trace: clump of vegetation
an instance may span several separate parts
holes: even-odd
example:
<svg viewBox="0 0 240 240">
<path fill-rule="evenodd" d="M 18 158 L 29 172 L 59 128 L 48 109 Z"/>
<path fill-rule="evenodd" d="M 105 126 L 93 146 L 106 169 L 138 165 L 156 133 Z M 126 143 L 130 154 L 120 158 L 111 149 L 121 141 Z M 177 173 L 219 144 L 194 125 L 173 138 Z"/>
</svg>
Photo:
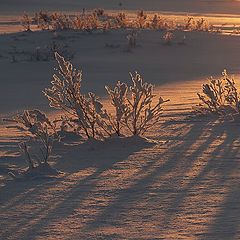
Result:
<svg viewBox="0 0 240 240">
<path fill-rule="evenodd" d="M 53 19 L 51 14 L 50 16 L 50 14 L 46 12 L 41 11 L 37 13 L 36 12 L 34 17 L 33 19 L 34 21 L 37 25 L 39 29 L 44 30 L 49 30 L 52 24 Z"/>
<path fill-rule="evenodd" d="M 185 21 L 185 22 L 182 27 L 183 27 L 184 30 L 193 31 L 204 31 L 206 32 L 212 30 L 213 28 L 204 18 L 196 19 L 195 19 L 192 17 L 188 17 Z"/>
<path fill-rule="evenodd" d="M 21 25 L 23 26 L 24 30 L 25 31 L 29 32 L 31 31 L 31 27 L 32 21 L 31 17 L 28 17 L 30 16 L 26 13 L 24 13 L 21 20 Z"/>
<path fill-rule="evenodd" d="M 82 77 L 82 73 L 80 70 L 74 69 L 72 64 L 57 53 L 55 54 L 59 67 L 57 73 L 53 75 L 52 86 L 51 88 L 46 88 L 43 92 L 50 102 L 50 106 L 54 108 L 63 110 L 70 115 L 73 119 L 72 121 L 78 125 L 80 134 L 83 133 L 85 134 L 87 138 L 94 138 L 101 137 L 102 133 L 97 129 L 97 125 L 101 124 L 102 118 L 106 117 L 105 111 L 103 110 L 103 106 L 96 95 L 90 92 L 85 96 L 81 91 Z"/>
<path fill-rule="evenodd" d="M 168 45 L 168 46 L 172 44 L 172 41 L 174 37 L 174 34 L 172 32 L 168 31 L 163 35 L 162 39 L 163 37 L 163 43 L 164 45 Z"/>
<path fill-rule="evenodd" d="M 94 13 L 99 17 L 104 16 L 104 9 L 100 8 L 98 8 L 94 10 Z"/>
<path fill-rule="evenodd" d="M 143 79 L 140 74 L 136 72 L 134 75 L 130 73 L 132 84 L 133 85 L 127 86 L 127 84 L 118 82 L 114 89 L 112 90 L 108 87 L 106 87 L 109 94 L 112 100 L 112 104 L 115 108 L 116 113 L 115 122 L 114 126 L 117 126 L 117 133 L 120 133 L 121 126 L 125 127 L 132 135 L 143 135 L 146 131 L 157 123 L 160 119 L 163 111 L 162 104 L 170 100 L 163 100 L 160 96 L 158 101 L 154 105 L 153 101 L 155 96 L 153 93 L 153 85 L 150 84 L 143 81 Z"/>
<path fill-rule="evenodd" d="M 137 28 L 143 28 L 145 27 L 147 22 L 146 23 L 147 17 L 147 16 L 142 9 L 141 11 L 137 12 L 136 24 Z"/>
<path fill-rule="evenodd" d="M 149 27 L 152 29 L 159 30 L 157 29 L 161 30 L 165 30 L 169 29 L 169 25 L 165 19 L 157 14 L 155 14 L 152 19 L 151 19 L 149 23 Z"/>
<path fill-rule="evenodd" d="M 202 114 L 206 114 L 210 113 L 215 114 L 222 116 L 232 116 L 240 113 L 240 97 L 236 87 L 234 77 L 229 76 L 225 69 L 222 73 L 222 77 L 218 79 L 211 77 L 209 83 L 203 85 L 202 94 L 198 93 L 198 96 L 201 102 L 195 109 L 196 112 Z"/>
<path fill-rule="evenodd" d="M 116 28 L 123 28 L 123 29 L 128 27 L 129 26 L 126 15 L 125 13 L 120 13 L 116 15 L 114 19 L 115 20 L 115 24 L 114 24 Z"/>
<path fill-rule="evenodd" d="M 105 109 L 97 96 L 91 92 L 85 95 L 81 92 L 82 76 L 82 72 L 74 68 L 72 64 L 56 52 L 55 55 L 59 67 L 51 82 L 52 86 L 43 91 L 44 95 L 48 98 L 51 107 L 65 111 L 65 116 L 61 116 L 59 119 L 52 122 L 44 113 L 38 110 L 26 110 L 21 114 L 19 114 L 11 119 L 5 119 L 13 124 L 7 128 L 13 128 L 22 132 L 26 135 L 27 139 L 19 144 L 19 148 L 24 155 L 29 168 L 21 174 L 9 173 L 11 177 L 15 179 L 43 177 L 51 175 L 56 175 L 60 173 L 49 165 L 49 161 L 55 141 L 61 141 L 65 134 L 72 132 L 71 137 L 77 133 L 82 139 L 104 139 L 114 135 L 137 136 L 144 135 L 146 131 L 157 123 L 160 120 L 163 110 L 161 105 L 168 101 L 159 97 L 158 101 L 155 101 L 155 96 L 153 92 L 153 85 L 145 82 L 139 73 L 131 74 L 131 85 L 119 81 L 113 89 L 106 85 L 106 89 L 111 101 L 111 103 L 114 108 L 114 114 L 110 113 Z"/>
<path fill-rule="evenodd" d="M 127 37 L 127 47 L 128 51 L 132 51 L 130 50 L 134 48 L 137 46 L 137 37 L 138 35 L 136 31 L 134 30 L 131 31 L 131 32 L 127 34 L 126 39 Z"/>
<path fill-rule="evenodd" d="M 115 113 L 111 114 L 104 109 L 102 104 L 97 96 L 91 92 L 85 95 L 81 92 L 82 76 L 82 72 L 73 68 L 72 64 L 57 53 L 56 52 L 56 57 L 59 67 L 58 72 L 53 75 L 52 86 L 53 87 L 44 89 L 44 95 L 48 98 L 51 107 L 65 111 L 70 117 L 68 118 L 70 123 L 76 125 L 75 129 L 78 129 L 78 133 L 88 138 L 101 139 L 108 137 L 114 134 L 121 135 L 121 131 L 128 132 L 132 135 L 142 135 L 159 120 L 162 112 L 162 104 L 166 102 L 160 97 L 158 102 L 154 105 L 153 102 L 154 97 L 152 84 L 144 83 L 142 77 L 136 72 L 133 76 L 131 73 L 132 85 L 129 86 L 125 83 L 118 82 L 114 89 L 107 86 L 106 89 L 111 99 L 111 103 L 114 107 Z"/>
<path fill-rule="evenodd" d="M 141 10 L 136 13 L 135 17 L 129 16 L 124 13 L 109 14 L 105 13 L 104 9 L 96 9 L 92 11 L 84 11 L 77 15 L 68 15 L 61 13 L 50 13 L 41 11 L 35 14 L 36 15 L 32 18 L 25 14 L 23 16 L 22 24 L 25 30 L 29 31 L 32 24 L 36 24 L 39 29 L 44 30 L 52 30 L 56 31 L 69 30 L 76 30 L 85 31 L 91 33 L 97 30 L 100 30 L 104 32 L 109 29 L 127 29 L 151 29 L 162 30 L 171 31 L 169 30 L 208 31 L 212 29 L 212 28 L 204 18 L 198 19 L 191 17 L 187 18 L 184 23 L 177 24 L 175 21 L 164 18 L 156 14 L 152 17 Z"/>
<path fill-rule="evenodd" d="M 7 119 L 5 120 L 12 123 L 15 124 L 7 128 L 14 128 L 24 133 L 29 140 L 19 143 L 19 147 L 21 151 L 25 156 L 26 161 L 28 165 L 28 168 L 24 175 L 30 175 L 33 171 L 41 175 L 42 174 L 49 173 L 49 171 L 52 173 L 58 173 L 50 167 L 49 163 L 49 159 L 51 156 L 52 151 L 54 142 L 59 140 L 55 124 L 48 119 L 46 115 L 42 112 L 38 110 L 25 110 L 23 113 L 16 116 L 11 119 Z M 13 178 L 18 177 L 10 174 Z"/>
</svg>

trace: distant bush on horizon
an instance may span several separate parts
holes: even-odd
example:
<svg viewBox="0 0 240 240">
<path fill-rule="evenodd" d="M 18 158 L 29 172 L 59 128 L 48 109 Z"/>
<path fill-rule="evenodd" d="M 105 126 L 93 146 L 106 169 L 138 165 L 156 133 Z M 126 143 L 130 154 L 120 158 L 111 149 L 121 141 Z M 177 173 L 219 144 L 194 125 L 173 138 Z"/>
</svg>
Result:
<svg viewBox="0 0 240 240">
<path fill-rule="evenodd" d="M 91 33 L 96 30 L 106 31 L 112 29 L 144 29 L 165 30 L 200 31 L 212 31 L 212 26 L 203 18 L 198 19 L 193 17 L 187 17 L 182 24 L 157 14 L 147 14 L 142 10 L 137 12 L 135 16 L 129 15 L 123 12 L 120 12 L 112 14 L 107 13 L 102 9 L 96 9 L 92 11 L 86 11 L 84 10 L 78 14 L 74 15 L 69 15 L 62 13 L 55 12 L 51 13 L 42 11 L 35 13 L 35 17 L 30 17 L 28 14 L 24 13 L 21 22 L 23 27 L 25 31 L 31 31 L 31 25 L 37 25 L 38 28 L 42 30 L 51 30 L 55 31 L 70 30 L 78 30 L 85 31 Z"/>
</svg>

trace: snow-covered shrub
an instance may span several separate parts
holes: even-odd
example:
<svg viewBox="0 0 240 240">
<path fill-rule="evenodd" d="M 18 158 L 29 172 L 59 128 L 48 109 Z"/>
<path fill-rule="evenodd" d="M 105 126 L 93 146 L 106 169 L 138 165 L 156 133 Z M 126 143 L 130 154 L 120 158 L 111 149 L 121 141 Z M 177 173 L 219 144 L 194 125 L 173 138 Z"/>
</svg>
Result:
<svg viewBox="0 0 240 240">
<path fill-rule="evenodd" d="M 208 31 L 213 29 L 204 18 L 198 19 L 190 17 L 186 19 L 184 23 L 177 24 L 176 20 L 173 20 L 159 16 L 156 13 L 153 17 L 149 17 L 142 11 L 138 11 L 135 16 L 129 15 L 123 13 L 109 14 L 105 13 L 103 9 L 96 9 L 92 11 L 85 11 L 85 8 L 80 14 L 76 15 L 67 15 L 63 13 L 50 13 L 42 11 L 36 13 L 34 18 L 30 18 L 26 15 L 23 16 L 23 25 L 25 30 L 30 29 L 30 24 L 34 24 L 38 26 L 41 30 L 52 30 L 59 31 L 73 29 L 75 30 L 86 31 L 90 33 L 94 32 L 96 30 L 101 30 L 105 31 L 109 29 L 117 29 L 121 28 L 136 29 L 157 29 L 171 31 L 176 30 L 203 31 Z"/>
<path fill-rule="evenodd" d="M 196 23 L 195 30 L 198 31 L 208 31 L 210 30 L 210 26 L 208 22 L 203 18 L 199 19 L 196 21 Z"/>
<path fill-rule="evenodd" d="M 80 131 L 84 133 L 88 138 L 92 138 L 103 137 L 103 133 L 98 128 L 99 123 L 102 126 L 102 130 L 107 131 L 102 123 L 102 119 L 107 117 L 102 104 L 94 93 L 89 93 L 86 95 L 82 94 L 81 90 L 82 76 L 81 70 L 74 69 L 72 64 L 57 53 L 56 52 L 55 56 L 59 66 L 57 73 L 53 75 L 52 86 L 51 88 L 46 88 L 43 92 L 50 102 L 50 106 L 54 108 L 63 110 L 71 116 L 76 124 L 78 124 Z"/>
<path fill-rule="evenodd" d="M 127 34 L 126 38 L 127 38 L 128 45 L 127 46 L 129 51 L 133 48 L 135 48 L 137 44 L 137 32 L 134 30 L 131 31 L 131 32 Z"/>
<path fill-rule="evenodd" d="M 155 14 L 151 20 L 150 19 L 149 27 L 153 29 L 157 29 L 164 30 L 168 29 L 168 24 L 165 19 L 160 16 L 156 14 Z"/>
<path fill-rule="evenodd" d="M 114 21 L 115 19 L 115 24 L 114 24 L 116 28 L 127 28 L 128 24 L 127 17 L 126 19 L 126 14 L 124 13 L 118 13 L 116 17 L 115 15 Z"/>
<path fill-rule="evenodd" d="M 196 93 L 201 101 L 201 103 L 195 108 L 196 112 L 203 114 L 210 113 L 215 113 L 219 115 L 238 114 L 240 113 L 240 97 L 235 84 L 234 78 L 229 76 L 226 70 L 223 70 L 221 79 L 215 79 L 211 76 L 209 83 L 203 84 L 202 93 Z"/>
<path fill-rule="evenodd" d="M 204 18 L 196 19 L 192 18 L 194 17 L 187 17 L 189 18 L 185 19 L 185 23 L 183 25 L 183 30 L 196 31 L 208 31 L 212 29 L 212 27 Z"/>
<path fill-rule="evenodd" d="M 84 23 L 81 17 L 80 16 L 76 16 L 72 21 L 72 25 L 74 30 L 82 30 L 84 25 Z"/>
<path fill-rule="evenodd" d="M 137 28 L 144 28 L 146 25 L 147 16 L 142 9 L 141 11 L 137 12 L 136 25 Z"/>
<path fill-rule="evenodd" d="M 96 8 L 98 9 L 94 9 L 94 13 L 99 17 L 104 15 L 104 9 L 100 8 Z"/>
<path fill-rule="evenodd" d="M 124 83 L 118 82 L 114 89 L 112 90 L 107 86 L 107 90 L 109 94 L 112 101 L 112 104 L 115 108 L 115 117 L 112 125 L 115 131 L 119 133 L 122 126 L 126 128 L 133 135 L 142 135 L 150 128 L 156 124 L 159 120 L 162 114 L 162 104 L 170 100 L 164 100 L 160 97 L 156 104 L 153 103 L 155 95 L 153 93 L 153 85 L 150 84 L 143 81 L 141 75 L 136 72 L 135 74 L 130 74 L 132 83 L 129 87 Z"/>
<path fill-rule="evenodd" d="M 173 41 L 174 36 L 172 32 L 167 31 L 163 36 L 163 44 L 167 45 L 171 45 L 172 43 L 172 39 Z"/>
<path fill-rule="evenodd" d="M 24 13 L 21 20 L 21 25 L 23 26 L 24 30 L 29 32 L 30 30 L 31 32 L 31 26 L 32 20 L 27 13 Z"/>
<path fill-rule="evenodd" d="M 92 13 L 93 14 L 86 15 L 85 21 L 84 30 L 90 33 L 93 33 L 91 32 L 99 28 L 100 25 L 98 16 L 96 14 Z"/>
<path fill-rule="evenodd" d="M 139 73 L 131 74 L 132 85 L 128 87 L 125 83 L 118 82 L 114 89 L 106 86 L 106 89 L 109 95 L 115 110 L 114 114 L 109 113 L 104 109 L 102 104 L 94 93 L 89 93 L 85 95 L 81 93 L 82 75 L 81 71 L 74 69 L 72 64 L 57 53 L 55 54 L 59 67 L 58 72 L 53 75 L 52 85 L 51 88 L 46 88 L 43 92 L 48 99 L 51 107 L 62 110 L 70 116 L 64 120 L 63 128 L 69 124 L 68 121 L 71 121 L 71 128 L 77 130 L 81 136 L 85 135 L 88 138 L 104 138 L 113 134 L 121 135 L 121 129 L 124 128 L 133 135 L 139 135 L 143 134 L 159 120 L 162 113 L 162 104 L 166 102 L 160 97 L 158 101 L 154 105 L 153 85 L 144 82 Z"/>
<path fill-rule="evenodd" d="M 57 31 L 73 29 L 72 25 L 72 21 L 69 16 L 68 16 L 65 14 L 53 13 L 55 14 L 52 14 L 51 18 L 52 24 L 52 29 Z"/>
<path fill-rule="evenodd" d="M 185 24 L 184 22 L 183 28 L 186 30 L 191 30 L 192 28 L 193 23 L 192 22 L 194 21 L 193 17 L 187 17 L 189 18 L 185 19 Z"/>
<path fill-rule="evenodd" d="M 41 11 L 37 13 L 35 13 L 34 20 L 38 27 L 39 28 L 42 30 L 49 30 L 52 23 L 52 17 L 49 13 Z"/>
<path fill-rule="evenodd" d="M 130 131 L 134 135 L 139 135 L 143 134 L 150 128 L 156 124 L 159 120 L 162 114 L 163 109 L 162 108 L 162 104 L 170 100 L 163 100 L 161 96 L 155 105 L 153 102 L 155 96 L 153 93 L 153 85 L 148 83 L 144 82 L 140 74 L 139 75 L 136 71 L 135 75 L 130 73 L 132 84 L 129 88 L 129 92 L 130 96 L 128 98 L 128 109 L 125 116 L 125 125 Z"/>
<path fill-rule="evenodd" d="M 24 110 L 23 114 L 19 114 L 11 119 L 7 119 L 6 121 L 14 123 L 15 124 L 7 128 L 14 128 L 22 132 L 33 141 L 29 142 L 35 142 L 40 151 L 40 153 L 32 156 L 31 155 L 28 144 L 27 142 L 23 142 L 19 144 L 21 151 L 25 154 L 26 158 L 29 168 L 33 168 L 42 164 L 47 164 L 52 151 L 54 141 L 58 140 L 58 135 L 57 135 L 55 126 L 47 117 L 44 113 L 38 110 Z"/>
</svg>

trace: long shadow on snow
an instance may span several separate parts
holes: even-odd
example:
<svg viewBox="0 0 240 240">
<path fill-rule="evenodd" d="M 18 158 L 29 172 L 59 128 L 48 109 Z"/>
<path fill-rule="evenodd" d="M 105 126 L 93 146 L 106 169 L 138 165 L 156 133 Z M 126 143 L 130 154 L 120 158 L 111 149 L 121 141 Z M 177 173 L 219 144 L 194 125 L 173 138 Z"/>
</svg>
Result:
<svg viewBox="0 0 240 240">
<path fill-rule="evenodd" d="M 170 183 L 157 190 L 160 193 L 168 194 L 166 190 L 171 190 L 169 194 L 175 192 L 175 196 L 169 198 L 168 206 L 164 212 L 163 222 L 159 224 L 159 231 L 164 234 L 164 229 L 166 230 L 171 224 L 171 220 L 175 218 L 177 214 L 181 212 L 181 206 L 188 198 L 192 190 L 199 188 L 208 177 L 208 173 L 214 173 L 215 178 L 205 190 L 213 190 L 217 186 L 222 190 L 227 187 L 227 184 L 231 186 L 231 181 L 236 181 L 230 177 L 231 173 L 239 167 L 239 162 L 237 156 L 239 151 L 235 143 L 240 141 L 240 128 L 235 124 L 229 123 L 229 127 L 221 123 L 212 124 L 200 123 L 192 123 L 191 127 L 188 126 L 187 133 L 181 137 L 183 141 L 179 144 L 174 145 L 165 151 L 156 156 L 155 160 L 163 158 L 168 155 L 165 162 L 160 162 L 160 164 L 152 169 L 153 162 L 144 167 L 143 171 L 145 172 L 151 169 L 149 173 L 138 180 L 129 188 L 119 191 L 115 201 L 105 208 L 103 212 L 96 217 L 96 219 L 88 224 L 86 231 L 92 231 L 102 226 L 113 225 L 120 222 L 124 223 L 124 211 L 126 216 L 128 210 L 134 207 L 137 202 L 141 202 L 148 193 L 151 186 L 157 181 L 161 182 L 164 177 L 169 174 Z M 234 203 L 235 212 L 231 210 L 228 214 L 226 206 L 233 200 L 233 196 L 237 196 L 237 191 L 233 191 L 229 189 L 229 193 L 225 195 L 225 201 L 219 203 L 223 213 L 215 216 L 214 225 L 211 229 L 212 235 L 222 232 L 230 232 L 233 238 L 239 230 L 238 229 L 239 221 L 232 222 L 232 224 L 220 225 L 221 219 L 226 220 L 227 216 L 239 219 L 239 197 Z M 183 188 L 176 189 L 172 182 L 179 183 L 185 179 L 198 158 L 204 161 L 204 157 L 209 157 L 206 164 L 203 164 L 200 169 Z M 204 200 L 204 193 L 199 192 L 199 193 Z M 210 149 L 210 154 L 204 153 Z M 222 138 L 222 142 L 219 144 L 217 143 Z M 109 223 L 107 219 L 112 219 Z M 161 204 L 161 200 L 158 204 Z"/>
<path fill-rule="evenodd" d="M 115 164 L 127 159 L 130 155 L 143 149 L 154 145 L 140 138 L 129 138 L 124 140 L 112 139 L 105 143 L 96 142 L 86 143 L 76 146 L 69 147 L 62 150 L 56 166 L 59 169 L 68 172 L 63 179 L 45 182 L 43 181 L 19 182 L 21 183 L 11 182 L 2 188 L 0 196 L 9 195 L 11 199 L 7 198 L 9 197 L 0 198 L 2 213 L 7 213 L 16 212 L 19 207 L 24 206 L 28 202 L 34 201 L 34 198 L 41 202 L 40 196 L 44 196 L 51 188 L 64 183 L 67 182 L 71 183 L 68 189 L 59 195 L 58 198 L 50 193 L 47 206 L 45 200 L 38 208 L 32 210 L 32 218 L 21 218 L 21 221 L 15 225 L 11 224 L 13 221 L 9 215 L 9 219 L 4 221 L 4 225 L 8 226 L 1 235 L 2 239 L 14 233 L 17 239 L 31 239 L 31 234 L 36 231 L 46 226 L 55 219 L 58 220 L 66 217 L 73 213 L 75 208 L 79 207 L 81 203 L 96 186 L 99 176 L 107 170 L 113 168 Z M 77 173 L 81 176 L 81 172 L 90 169 L 96 169 L 91 173 L 81 178 L 72 184 L 71 176 Z M 32 222 L 33 218 L 35 223 L 30 225 L 30 219 Z M 17 190 L 12 192 L 13 188 L 17 186 Z M 69 206 L 63 210 L 65 205 L 69 203 Z M 21 232 L 20 229 L 26 229 Z"/>
</svg>

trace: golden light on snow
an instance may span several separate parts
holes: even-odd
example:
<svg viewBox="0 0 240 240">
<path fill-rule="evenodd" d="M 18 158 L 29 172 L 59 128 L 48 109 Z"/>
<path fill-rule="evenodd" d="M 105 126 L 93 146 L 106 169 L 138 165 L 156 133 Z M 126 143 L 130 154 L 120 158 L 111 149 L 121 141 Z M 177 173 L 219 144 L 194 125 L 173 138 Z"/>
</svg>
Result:
<svg viewBox="0 0 240 240">
<path fill-rule="evenodd" d="M 7 188 L 2 192 L 8 200 L 1 205 L 1 217 L 5 219 L 4 223 L 8 228 L 7 233 L 11 233 L 17 240 L 29 235 L 34 232 L 38 232 L 38 239 L 52 239 L 52 234 L 59 239 L 74 239 L 84 236 L 124 236 L 124 238 L 137 238 L 141 232 L 141 237 L 156 237 L 162 234 L 167 239 L 174 239 L 178 238 L 189 239 L 206 234 L 210 236 L 222 236 L 221 225 L 228 221 L 233 221 L 234 212 L 225 212 L 225 207 L 229 206 L 238 193 L 236 187 L 238 182 L 239 170 L 236 166 L 239 162 L 238 148 L 240 144 L 239 134 L 234 123 L 225 126 L 217 121 L 211 123 L 178 120 L 166 124 L 162 123 L 149 134 L 154 138 L 160 136 L 160 143 L 147 146 L 137 142 L 134 146 L 130 144 L 119 146 L 113 142 L 106 146 L 98 145 L 88 148 L 73 146 L 61 150 L 61 155 L 56 162 L 58 168 L 65 169 L 66 173 L 58 179 L 46 182 L 37 182 L 31 186 L 19 183 L 19 187 L 11 189 L 10 193 Z M 195 93 L 203 81 L 190 81 L 185 83 L 164 85 L 157 90 L 163 95 L 169 96 L 173 101 L 168 105 L 169 109 L 164 118 L 169 119 L 176 117 L 176 110 L 180 105 L 183 113 L 189 109 L 196 100 Z M 25 216 L 15 221 L 18 215 Z M 188 89 L 184 94 L 180 89 Z M 5 138 L 11 132 L 5 132 Z M 16 193 L 21 189 L 21 194 Z M 221 232 L 216 234 L 216 229 Z"/>
<path fill-rule="evenodd" d="M 0 35 L 0 66 L 1 70 L 0 109 L 0 240 L 10 240 L 31 239 L 39 240 L 100 239 L 208 239 L 240 239 L 239 205 L 240 197 L 239 181 L 240 171 L 240 121 L 209 116 L 199 116 L 192 113 L 193 109 L 199 102 L 197 94 L 202 91 L 202 86 L 211 75 L 221 77 L 221 71 L 226 67 L 230 74 L 235 72 L 236 87 L 240 89 L 239 63 L 240 35 L 240 16 L 232 14 L 205 14 L 211 10 L 193 14 L 196 21 L 202 18 L 213 28 L 185 28 L 173 32 L 173 41 L 167 47 L 163 40 L 163 34 L 170 31 L 139 29 L 136 48 L 128 48 L 129 28 L 108 30 L 99 29 L 90 33 L 81 30 L 38 31 L 36 24 L 32 29 L 40 32 L 21 32 L 20 16 L 10 15 L 0 16 L 0 33 L 8 33 Z M 51 120 L 58 118 L 63 113 L 51 109 L 41 92 L 45 87 L 49 87 L 56 63 L 51 55 L 57 47 L 65 53 L 74 53 L 73 64 L 83 69 L 83 87 L 99 95 L 105 109 L 112 113 L 114 109 L 106 95 L 104 85 L 114 86 L 117 80 L 130 83 L 128 71 L 138 70 L 147 82 L 153 83 L 155 95 L 171 100 L 163 105 L 164 112 L 159 120 L 145 137 L 120 138 L 113 135 L 104 141 L 73 139 L 55 144 L 50 160 L 50 165 L 62 172 L 56 176 L 11 179 L 9 172 L 22 171 L 27 164 L 19 151 L 18 144 L 26 139 L 24 135 L 9 126 L 2 118 L 16 113 L 25 108 L 31 109 L 35 108 L 48 109 L 47 114 Z M 161 12 L 160 15 L 175 24 L 186 23 L 189 14 L 178 12 Z M 48 57 L 39 62 L 39 48 Z M 126 10 L 130 18 L 136 17 L 136 11 Z M 214 6 L 212 1 L 198 1 L 202 4 Z M 117 11 L 105 10 L 109 14 L 119 14 L 119 5 Z M 148 11 L 148 15 L 151 19 L 158 12 Z M 216 1 L 220 4 L 230 5 L 230 1 Z M 175 0 L 180 8 L 184 0 Z M 163 0 L 164 4 L 171 2 Z"/>
</svg>

